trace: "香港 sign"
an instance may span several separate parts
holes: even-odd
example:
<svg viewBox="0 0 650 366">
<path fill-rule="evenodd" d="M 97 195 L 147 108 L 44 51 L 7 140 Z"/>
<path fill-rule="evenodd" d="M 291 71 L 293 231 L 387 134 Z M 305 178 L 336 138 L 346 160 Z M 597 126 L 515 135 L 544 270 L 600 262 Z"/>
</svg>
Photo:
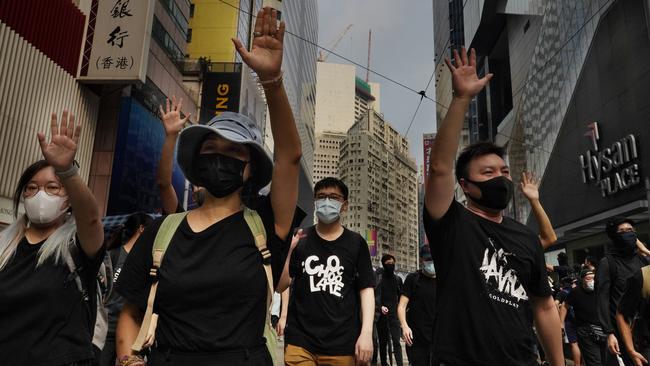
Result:
<svg viewBox="0 0 650 366">
<path fill-rule="evenodd" d="M 154 0 L 92 0 L 91 11 L 88 20 L 83 52 L 80 65 L 78 79 L 83 82 L 134 82 L 138 81 L 145 82 L 153 18 Z"/>
<path fill-rule="evenodd" d="M 611 146 L 604 148 L 600 148 L 600 135 L 597 121 L 588 125 L 589 131 L 584 135 L 590 138 L 592 145 L 585 153 L 579 156 L 580 165 L 582 172 L 583 183 L 587 184 L 594 183 L 600 188 L 603 197 L 607 197 L 621 191 L 629 189 L 641 182 L 639 166 L 637 162 L 639 156 L 636 138 L 633 134 L 628 134 L 612 144 Z"/>
</svg>

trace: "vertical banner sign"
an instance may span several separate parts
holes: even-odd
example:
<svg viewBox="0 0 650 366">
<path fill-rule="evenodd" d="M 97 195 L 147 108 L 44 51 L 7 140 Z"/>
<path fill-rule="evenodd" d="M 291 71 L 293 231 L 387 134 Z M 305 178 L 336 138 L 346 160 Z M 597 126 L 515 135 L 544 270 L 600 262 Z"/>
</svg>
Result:
<svg viewBox="0 0 650 366">
<path fill-rule="evenodd" d="M 435 133 L 431 134 L 423 134 L 423 152 L 424 154 L 423 158 L 424 164 L 423 173 L 425 188 L 426 184 L 428 178 L 430 162 L 430 154 L 432 145 L 436 135 Z"/>
<path fill-rule="evenodd" d="M 78 79 L 82 82 L 145 82 L 153 18 L 154 0 L 92 0 L 91 11 L 88 20 L 83 52 L 80 65 Z"/>
<path fill-rule="evenodd" d="M 371 258 L 372 257 L 376 257 L 377 255 L 377 233 L 376 229 L 367 229 L 366 232 L 366 241 L 368 245 Z"/>
<path fill-rule="evenodd" d="M 201 103 L 200 124 L 207 124 L 213 117 L 217 116 L 226 111 L 233 112 L 239 112 L 239 108 L 241 83 L 241 72 L 211 72 L 204 75 L 202 91 Z"/>
</svg>

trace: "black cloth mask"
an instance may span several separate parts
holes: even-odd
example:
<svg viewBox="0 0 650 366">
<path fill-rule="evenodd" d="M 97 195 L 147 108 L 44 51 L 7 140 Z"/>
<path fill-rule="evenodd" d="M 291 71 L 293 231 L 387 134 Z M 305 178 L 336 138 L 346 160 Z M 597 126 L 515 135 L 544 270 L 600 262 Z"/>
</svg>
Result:
<svg viewBox="0 0 650 366">
<path fill-rule="evenodd" d="M 512 181 L 504 176 L 500 176 L 481 182 L 476 182 L 467 178 L 463 178 L 467 181 L 477 186 L 481 192 L 481 198 L 476 198 L 466 193 L 473 201 L 482 206 L 496 210 L 502 210 L 506 208 L 512 198 L 514 189 Z"/>
<path fill-rule="evenodd" d="M 615 247 L 611 249 L 612 254 L 622 256 L 630 256 L 635 254 L 637 249 L 636 243 L 637 241 L 637 236 L 635 232 L 625 232 L 621 233 L 617 233 L 614 241 Z"/>
<path fill-rule="evenodd" d="M 392 275 L 394 273 L 395 265 L 393 264 L 383 264 L 384 272 L 384 274 L 388 275 Z"/>
<path fill-rule="evenodd" d="M 220 198 L 226 197 L 242 187 L 244 183 L 243 176 L 247 162 L 218 153 L 211 153 L 209 154 L 200 154 L 196 157 L 195 170 L 194 174 L 199 180 L 196 185 L 203 187 L 211 194 L 215 197 Z"/>
</svg>

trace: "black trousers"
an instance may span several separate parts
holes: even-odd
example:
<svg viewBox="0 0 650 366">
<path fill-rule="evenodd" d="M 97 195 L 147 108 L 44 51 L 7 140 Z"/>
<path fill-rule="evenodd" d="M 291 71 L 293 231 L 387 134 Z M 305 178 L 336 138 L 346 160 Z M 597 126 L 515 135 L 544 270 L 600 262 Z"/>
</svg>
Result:
<svg viewBox="0 0 650 366">
<path fill-rule="evenodd" d="M 392 343 L 392 349 L 396 362 L 396 366 L 403 366 L 403 362 L 400 343 L 401 329 L 399 322 L 396 316 L 392 314 L 382 315 L 378 318 L 377 326 L 381 362 L 382 366 L 388 366 L 387 357 L 387 348 L 389 337 L 390 336 Z"/>
<path fill-rule="evenodd" d="M 116 358 L 116 352 L 115 335 L 108 335 L 103 349 L 100 356 L 99 361 L 99 366 L 114 366 Z"/>
<path fill-rule="evenodd" d="M 606 342 L 596 341 L 590 328 L 588 327 L 577 327 L 578 344 L 586 366 L 604 366 L 607 358 L 608 351 Z"/>
<path fill-rule="evenodd" d="M 408 355 L 409 366 L 432 366 L 433 364 L 432 355 L 433 357 L 432 346 L 429 344 L 420 344 L 414 343 L 413 346 L 407 346 L 406 349 L 407 357 Z"/>
</svg>

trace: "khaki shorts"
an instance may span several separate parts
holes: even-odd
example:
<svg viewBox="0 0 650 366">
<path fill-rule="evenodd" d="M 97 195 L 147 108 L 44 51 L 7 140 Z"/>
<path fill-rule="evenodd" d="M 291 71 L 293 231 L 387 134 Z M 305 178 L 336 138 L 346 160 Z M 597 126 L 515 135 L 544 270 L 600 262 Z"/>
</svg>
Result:
<svg viewBox="0 0 650 366">
<path fill-rule="evenodd" d="M 288 344 L 285 350 L 285 365 L 288 366 L 355 366 L 355 356 L 331 356 L 314 354 L 303 348 Z"/>
</svg>

